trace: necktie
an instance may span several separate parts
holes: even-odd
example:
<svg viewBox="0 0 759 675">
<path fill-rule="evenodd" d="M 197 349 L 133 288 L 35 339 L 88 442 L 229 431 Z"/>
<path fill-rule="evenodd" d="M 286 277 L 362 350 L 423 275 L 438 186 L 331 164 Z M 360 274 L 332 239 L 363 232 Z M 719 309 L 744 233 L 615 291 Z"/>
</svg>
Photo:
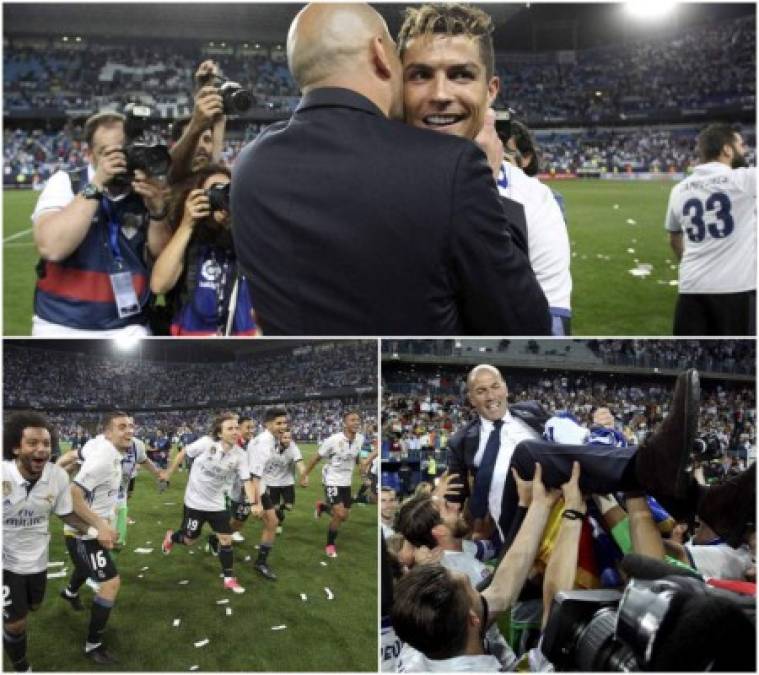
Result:
<svg viewBox="0 0 759 675">
<path fill-rule="evenodd" d="M 500 430 L 503 424 L 503 420 L 497 420 L 487 440 L 482 458 L 476 476 L 473 491 L 469 501 L 469 508 L 473 518 L 483 518 L 487 512 L 488 497 L 491 483 L 500 445 Z"/>
</svg>

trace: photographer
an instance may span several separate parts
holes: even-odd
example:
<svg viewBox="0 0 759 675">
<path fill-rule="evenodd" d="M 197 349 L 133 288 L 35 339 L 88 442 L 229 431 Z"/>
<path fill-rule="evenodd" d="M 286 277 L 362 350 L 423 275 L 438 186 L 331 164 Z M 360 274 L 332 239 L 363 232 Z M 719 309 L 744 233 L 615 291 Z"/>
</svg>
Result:
<svg viewBox="0 0 759 675">
<path fill-rule="evenodd" d="M 170 152 L 172 159 L 172 165 L 168 179 L 170 184 L 179 183 L 208 164 L 219 162 L 223 145 L 226 121 L 223 99 L 217 86 L 210 82 L 219 76 L 219 69 L 217 64 L 211 60 L 206 60 L 200 64 L 195 74 L 196 93 L 193 112 L 189 120 L 176 120 L 175 129 L 181 132 Z"/>
<path fill-rule="evenodd" d="M 155 264 L 149 285 L 155 294 L 171 292 L 167 299 L 172 308 L 171 335 L 256 335 L 256 329 L 248 284 L 239 272 L 230 230 L 229 197 L 230 171 L 224 166 L 209 164 L 198 171 L 176 189 L 171 218 L 174 234 Z"/>
<path fill-rule="evenodd" d="M 33 216 L 33 235 L 40 257 L 35 295 L 32 336 L 91 335 L 106 337 L 121 334 L 144 335 L 149 333 L 145 311 L 151 296 L 148 281 L 149 259 L 159 255 L 169 238 L 164 190 L 159 181 L 138 169 L 130 174 L 127 169 L 125 115 L 103 111 L 88 118 L 84 128 L 89 165 L 80 172 L 71 175 L 61 170 L 51 177 L 39 198 Z"/>
</svg>

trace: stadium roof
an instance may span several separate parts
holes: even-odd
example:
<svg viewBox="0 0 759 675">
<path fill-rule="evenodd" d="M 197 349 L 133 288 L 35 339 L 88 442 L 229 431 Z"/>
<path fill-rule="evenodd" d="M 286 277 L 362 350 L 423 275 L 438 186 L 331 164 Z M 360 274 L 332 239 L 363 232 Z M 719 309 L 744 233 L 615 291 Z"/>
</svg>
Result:
<svg viewBox="0 0 759 675">
<path fill-rule="evenodd" d="M 4 36 L 27 34 L 61 35 L 66 33 L 84 36 L 208 40 L 284 42 L 291 19 L 304 3 L 25 3 L 3 3 Z M 488 3 L 479 5 L 493 16 L 496 25 L 495 42 L 498 51 L 521 51 L 583 48 L 664 33 L 694 24 L 756 14 L 755 3 L 681 3 L 671 19 L 652 25 L 637 25 L 622 13 L 622 3 L 534 3 Z M 387 18 L 392 34 L 397 33 L 405 3 L 374 3 L 375 7 Z"/>
</svg>

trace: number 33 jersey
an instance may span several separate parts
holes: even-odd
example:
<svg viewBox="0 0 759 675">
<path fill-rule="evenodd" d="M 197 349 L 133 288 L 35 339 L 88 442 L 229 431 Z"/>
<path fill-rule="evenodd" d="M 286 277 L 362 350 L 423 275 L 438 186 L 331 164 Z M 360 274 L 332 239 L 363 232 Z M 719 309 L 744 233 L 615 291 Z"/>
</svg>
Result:
<svg viewBox="0 0 759 675">
<path fill-rule="evenodd" d="M 353 470 L 356 463 L 356 458 L 364 443 L 364 438 L 362 434 L 357 434 L 350 442 L 343 432 L 339 432 L 325 439 L 318 449 L 318 453 L 326 462 L 322 470 L 322 481 L 324 485 L 344 487 L 351 486 Z"/>
<path fill-rule="evenodd" d="M 750 291 L 756 289 L 756 168 L 744 168 L 732 169 L 719 162 L 709 162 L 696 167 L 693 173 L 672 189 L 667 210 L 666 229 L 672 233 L 683 232 L 683 255 L 680 265 L 679 292 L 687 294 L 714 294 Z"/>
</svg>

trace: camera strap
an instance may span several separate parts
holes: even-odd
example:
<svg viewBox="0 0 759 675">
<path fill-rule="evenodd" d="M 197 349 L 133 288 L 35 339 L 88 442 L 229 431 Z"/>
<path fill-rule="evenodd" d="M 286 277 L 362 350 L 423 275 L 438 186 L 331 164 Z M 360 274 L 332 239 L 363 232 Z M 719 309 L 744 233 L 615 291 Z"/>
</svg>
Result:
<svg viewBox="0 0 759 675">
<path fill-rule="evenodd" d="M 132 280 L 132 274 L 130 270 L 126 269 L 121 252 L 119 241 L 120 225 L 116 211 L 108 198 L 104 196 L 101 200 L 101 207 L 107 219 L 107 232 L 109 248 L 111 252 L 114 264 L 114 269 L 109 276 L 116 303 L 119 318 L 125 318 L 139 314 L 141 310 L 140 305 Z"/>
</svg>

